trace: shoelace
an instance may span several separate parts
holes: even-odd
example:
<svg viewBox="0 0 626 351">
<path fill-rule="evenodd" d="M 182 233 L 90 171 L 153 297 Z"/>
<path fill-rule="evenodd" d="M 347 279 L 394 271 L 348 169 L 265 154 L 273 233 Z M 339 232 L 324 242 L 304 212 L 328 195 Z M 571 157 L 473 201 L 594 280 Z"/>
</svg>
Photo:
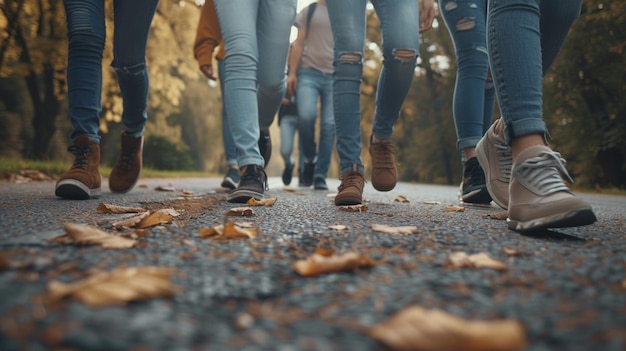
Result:
<svg viewBox="0 0 626 351">
<path fill-rule="evenodd" d="M 256 166 L 248 166 L 249 167 L 241 176 L 240 185 L 245 184 L 248 182 L 262 182 L 265 191 L 269 190 L 267 180 L 267 176 L 263 168 Z"/>
<path fill-rule="evenodd" d="M 91 147 L 88 145 L 72 145 L 67 148 L 69 152 L 76 156 L 72 168 L 80 168 L 84 169 L 87 165 L 87 160 L 92 151 Z"/>
<path fill-rule="evenodd" d="M 504 144 L 494 143 L 498 157 L 499 162 L 498 163 L 499 172 L 505 182 L 510 182 L 511 176 L 511 171 L 513 162 L 511 149 L 508 145 Z"/>
<path fill-rule="evenodd" d="M 564 191 L 569 192 L 569 188 L 564 184 L 563 179 L 564 178 L 573 183 L 573 179 L 570 176 L 565 167 L 566 162 L 558 152 L 550 151 L 545 151 L 534 157 L 528 159 L 522 163 L 514 170 L 517 181 L 521 183 L 529 190 L 541 196 L 546 196 L 557 192 Z"/>
<path fill-rule="evenodd" d="M 358 171 L 350 171 L 350 172 L 345 175 L 346 176 L 341 177 L 341 183 L 338 189 L 340 191 L 346 188 L 351 187 L 355 187 L 360 188 L 361 183 L 364 182 L 363 177 Z"/>
<path fill-rule="evenodd" d="M 119 161 L 117 163 L 117 168 L 123 170 L 127 171 L 131 169 L 134 158 L 137 151 L 137 147 L 132 147 L 121 152 Z"/>
<path fill-rule="evenodd" d="M 374 149 L 372 153 L 375 159 L 374 162 L 376 168 L 383 168 L 392 169 L 396 167 L 393 161 L 393 145 L 389 142 L 377 142 L 371 144 L 372 148 Z"/>
</svg>

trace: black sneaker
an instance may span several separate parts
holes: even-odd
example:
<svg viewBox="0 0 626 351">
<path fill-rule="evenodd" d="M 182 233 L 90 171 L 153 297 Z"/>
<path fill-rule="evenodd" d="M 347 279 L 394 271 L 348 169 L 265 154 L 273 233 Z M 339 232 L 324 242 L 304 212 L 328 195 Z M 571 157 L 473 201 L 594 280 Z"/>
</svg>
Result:
<svg viewBox="0 0 626 351">
<path fill-rule="evenodd" d="M 238 169 L 229 167 L 229 168 L 221 184 L 222 187 L 231 189 L 235 189 L 239 185 L 240 179 L 240 173 Z"/>
<path fill-rule="evenodd" d="M 328 190 L 328 187 L 324 178 L 318 177 L 317 176 L 314 180 L 314 189 L 317 190 Z"/>
<path fill-rule="evenodd" d="M 259 149 L 262 156 L 265 162 L 265 167 L 267 167 L 269 163 L 271 155 L 272 150 L 271 139 L 269 129 L 265 128 L 261 129 L 258 144 Z"/>
<path fill-rule="evenodd" d="M 313 175 L 315 168 L 316 162 L 314 161 L 310 162 L 306 161 L 305 162 L 303 169 L 301 180 L 301 186 L 307 187 L 312 185 L 313 183 Z"/>
<path fill-rule="evenodd" d="M 268 189 L 267 187 L 267 177 L 265 172 L 261 166 L 253 165 L 248 165 L 241 168 L 241 179 L 237 188 L 229 193 L 227 197 L 227 201 L 233 203 L 246 203 L 251 197 L 261 201 L 264 197 L 263 192 Z"/>
<path fill-rule="evenodd" d="M 294 164 L 292 163 L 288 164 L 286 164 L 285 168 L 282 174 L 282 180 L 284 184 L 284 185 L 288 185 L 291 183 L 293 170 L 294 168 Z"/>
<path fill-rule="evenodd" d="M 490 196 L 486 186 L 485 175 L 476 157 L 472 157 L 466 161 L 463 167 L 463 180 L 461 184 L 459 200 L 463 203 L 482 204 L 488 205 L 492 200 L 491 196 Z"/>
</svg>

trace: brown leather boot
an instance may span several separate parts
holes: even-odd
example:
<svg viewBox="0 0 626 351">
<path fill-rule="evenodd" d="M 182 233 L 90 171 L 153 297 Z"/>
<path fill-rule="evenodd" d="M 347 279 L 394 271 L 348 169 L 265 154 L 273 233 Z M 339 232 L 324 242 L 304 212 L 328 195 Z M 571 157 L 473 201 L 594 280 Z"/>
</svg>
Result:
<svg viewBox="0 0 626 351">
<path fill-rule="evenodd" d="M 109 177 L 109 187 L 112 192 L 123 193 L 130 191 L 134 187 L 138 180 L 142 169 L 142 159 L 143 137 L 134 138 L 122 133 L 121 136 L 121 149 L 116 162 Z"/>
<path fill-rule="evenodd" d="M 100 156 L 100 149 L 99 145 L 91 141 L 88 136 L 84 135 L 78 137 L 73 140 L 73 144 L 67 150 L 76 156 L 71 169 L 64 173 L 56 184 L 55 191 L 55 195 L 61 197 L 70 199 L 81 200 L 88 199 L 92 197 L 99 197 L 101 193 L 101 176 L 99 172 Z"/>
</svg>

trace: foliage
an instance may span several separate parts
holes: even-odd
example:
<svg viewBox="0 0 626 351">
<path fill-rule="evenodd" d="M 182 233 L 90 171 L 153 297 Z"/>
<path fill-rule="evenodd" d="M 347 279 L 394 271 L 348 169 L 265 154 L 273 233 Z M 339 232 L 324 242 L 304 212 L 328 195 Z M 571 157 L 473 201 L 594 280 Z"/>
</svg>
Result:
<svg viewBox="0 0 626 351">
<path fill-rule="evenodd" d="M 152 135 L 147 137 L 144 143 L 144 149 L 149 152 L 144 152 L 144 157 L 143 162 L 148 167 L 159 170 L 190 170 L 194 169 L 194 165 L 189 153 L 189 147 L 181 142 L 173 142 L 162 136 Z"/>
</svg>

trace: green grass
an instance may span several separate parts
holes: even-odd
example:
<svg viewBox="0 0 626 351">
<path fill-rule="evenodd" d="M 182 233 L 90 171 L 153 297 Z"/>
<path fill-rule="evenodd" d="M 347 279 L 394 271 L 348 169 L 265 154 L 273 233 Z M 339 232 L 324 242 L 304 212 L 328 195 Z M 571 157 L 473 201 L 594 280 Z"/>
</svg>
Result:
<svg viewBox="0 0 626 351">
<path fill-rule="evenodd" d="M 53 177 L 60 175 L 69 169 L 71 163 L 56 161 L 44 161 L 30 160 L 10 159 L 0 158 L 0 178 L 5 179 L 11 174 L 18 174 L 23 170 L 37 170 Z M 202 177 L 217 177 L 217 175 L 206 172 L 194 171 L 170 171 L 156 170 L 144 167 L 142 170 L 142 177 L 149 178 L 179 178 Z M 103 176 L 111 173 L 111 168 L 106 166 L 100 166 L 100 172 Z"/>
</svg>

